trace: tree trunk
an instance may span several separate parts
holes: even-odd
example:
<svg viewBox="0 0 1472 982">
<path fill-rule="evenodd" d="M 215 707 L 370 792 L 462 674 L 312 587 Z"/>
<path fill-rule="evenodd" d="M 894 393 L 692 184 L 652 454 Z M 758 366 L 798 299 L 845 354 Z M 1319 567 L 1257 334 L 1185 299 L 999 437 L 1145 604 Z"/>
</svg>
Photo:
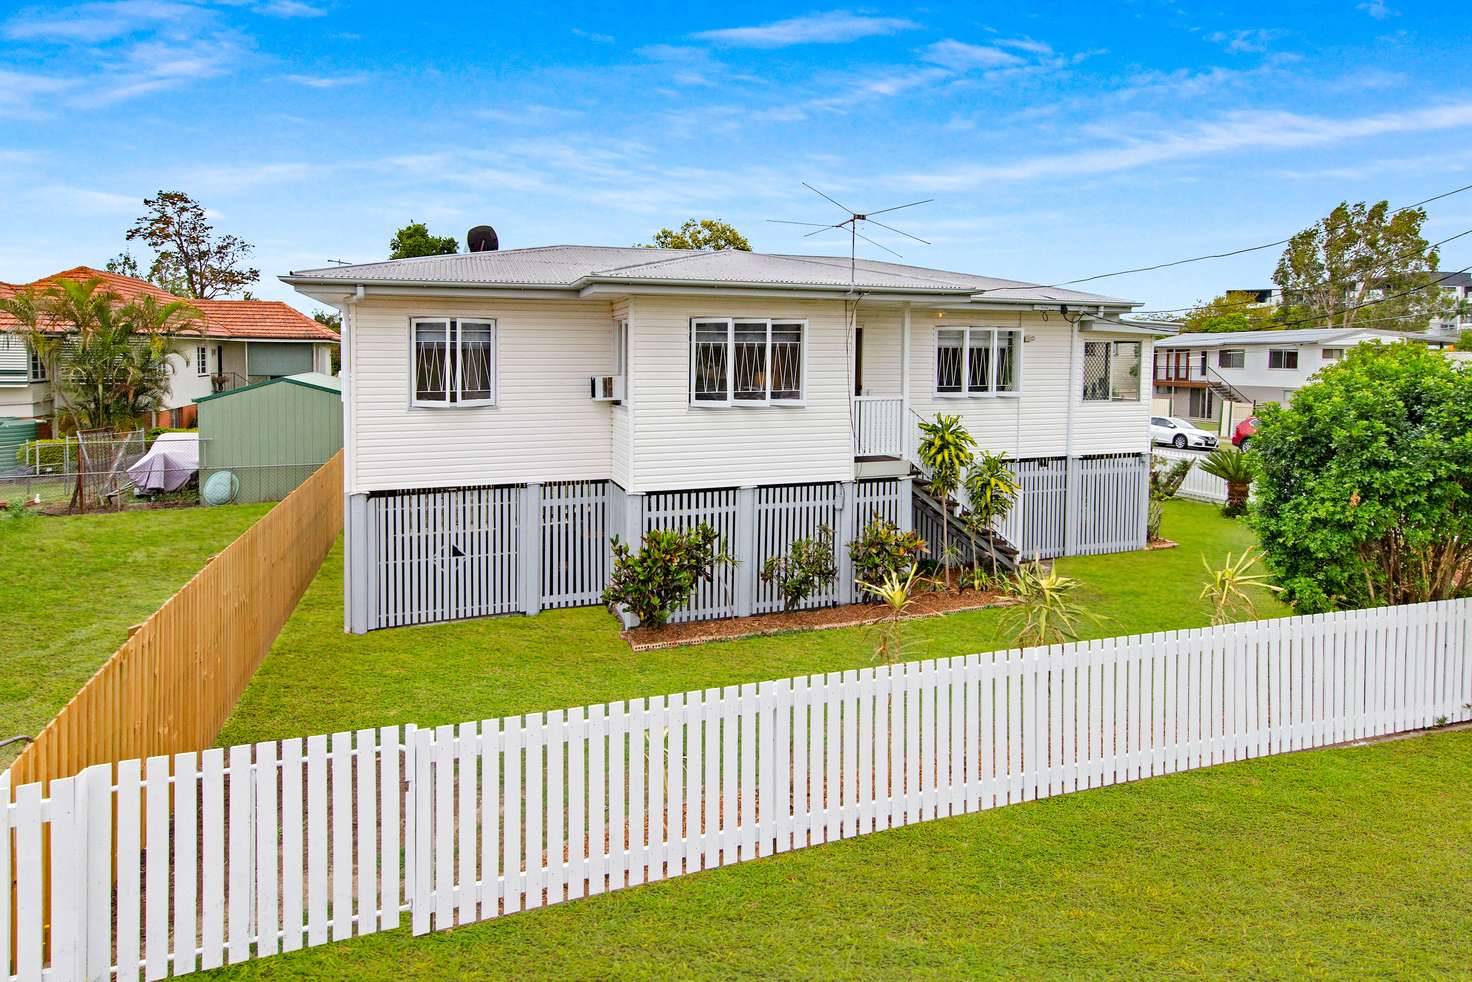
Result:
<svg viewBox="0 0 1472 982">
<path fill-rule="evenodd" d="M 1225 513 L 1229 515 L 1240 515 L 1246 512 L 1250 488 L 1250 484 L 1243 482 L 1229 482 L 1227 486 L 1227 499 L 1225 509 Z"/>
</svg>

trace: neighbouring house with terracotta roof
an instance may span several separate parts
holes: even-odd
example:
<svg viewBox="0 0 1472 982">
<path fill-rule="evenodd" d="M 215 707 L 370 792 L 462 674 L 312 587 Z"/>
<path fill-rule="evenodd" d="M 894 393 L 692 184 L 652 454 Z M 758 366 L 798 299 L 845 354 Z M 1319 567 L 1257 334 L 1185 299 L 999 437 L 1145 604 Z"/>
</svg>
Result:
<svg viewBox="0 0 1472 982">
<path fill-rule="evenodd" d="M 172 388 L 154 422 L 159 425 L 193 426 L 196 398 L 268 379 L 308 372 L 332 373 L 332 356 L 339 342 L 338 334 L 279 300 L 190 300 L 201 316 L 197 323 L 169 340 Z M 17 320 L 0 311 L 0 417 L 47 418 L 54 412 L 52 388 L 46 364 L 32 350 Z M 100 280 L 103 288 L 125 302 L 147 294 L 165 303 L 179 298 L 146 281 L 80 265 L 27 284 L 0 283 L 0 297 L 10 297 L 29 286 L 41 291 L 62 280 Z"/>
</svg>

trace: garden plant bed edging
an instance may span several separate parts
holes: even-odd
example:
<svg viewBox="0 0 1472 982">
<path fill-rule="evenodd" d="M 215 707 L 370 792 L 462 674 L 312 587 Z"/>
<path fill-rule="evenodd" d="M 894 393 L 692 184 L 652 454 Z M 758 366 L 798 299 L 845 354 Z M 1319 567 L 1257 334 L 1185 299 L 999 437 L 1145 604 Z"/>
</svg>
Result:
<svg viewBox="0 0 1472 982">
<path fill-rule="evenodd" d="M 845 605 L 797 611 L 786 611 L 735 618 L 678 623 L 655 627 L 640 626 L 622 631 L 621 636 L 635 652 L 805 630 L 824 630 L 875 624 L 888 618 L 888 609 L 880 603 L 857 603 Z M 906 620 L 945 615 L 949 613 L 1012 605 L 1016 600 L 998 592 L 929 592 L 920 594 L 902 618 Z"/>
</svg>

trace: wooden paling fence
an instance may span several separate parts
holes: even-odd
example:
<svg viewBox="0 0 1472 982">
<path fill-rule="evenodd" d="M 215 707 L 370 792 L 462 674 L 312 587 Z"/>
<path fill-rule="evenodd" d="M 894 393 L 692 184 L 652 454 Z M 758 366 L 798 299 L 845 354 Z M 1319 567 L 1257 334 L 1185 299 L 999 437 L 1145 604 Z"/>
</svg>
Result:
<svg viewBox="0 0 1472 982">
<path fill-rule="evenodd" d="M 161 978 L 396 927 L 404 911 L 418 934 L 903 825 L 1207 766 L 1472 719 L 1472 599 L 1411 606 L 1293 618 L 926 661 L 422 729 L 391 727 L 204 751 L 93 767 L 73 777 L 15 788 L 15 803 L 0 809 L 0 878 L 16 881 L 16 901 L 0 890 L 0 979 Z M 49 948 L 42 941 L 43 878 L 53 878 L 54 929 Z M 47 858 L 36 846 L 48 833 L 55 847 Z"/>
<path fill-rule="evenodd" d="M 204 748 L 211 744 L 342 528 L 342 455 L 341 451 L 215 557 L 135 631 L 12 764 L 9 774 L 13 786 L 72 775 L 89 765 Z"/>
</svg>

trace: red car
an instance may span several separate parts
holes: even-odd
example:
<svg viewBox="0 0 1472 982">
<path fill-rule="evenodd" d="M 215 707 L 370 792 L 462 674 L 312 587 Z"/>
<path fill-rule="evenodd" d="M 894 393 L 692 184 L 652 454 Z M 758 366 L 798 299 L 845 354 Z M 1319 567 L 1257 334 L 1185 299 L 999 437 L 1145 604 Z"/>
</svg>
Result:
<svg viewBox="0 0 1472 982">
<path fill-rule="evenodd" d="M 1247 450 L 1250 439 L 1256 434 L 1259 419 L 1255 416 L 1251 416 L 1238 424 L 1234 430 L 1231 441 L 1234 446 L 1241 450 Z"/>
</svg>

